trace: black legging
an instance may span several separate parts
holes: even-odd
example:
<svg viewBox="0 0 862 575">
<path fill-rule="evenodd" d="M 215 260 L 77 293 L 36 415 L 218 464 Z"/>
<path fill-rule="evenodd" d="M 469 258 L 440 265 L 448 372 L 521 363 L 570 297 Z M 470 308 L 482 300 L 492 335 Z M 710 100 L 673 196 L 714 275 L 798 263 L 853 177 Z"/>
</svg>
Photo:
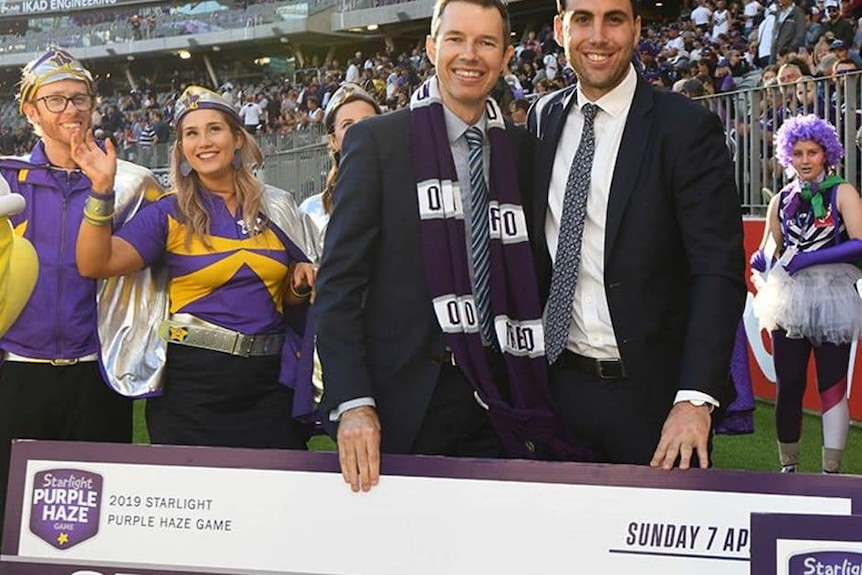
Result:
<svg viewBox="0 0 862 575">
<path fill-rule="evenodd" d="M 777 383 L 777 397 L 775 409 L 775 418 L 778 440 L 783 443 L 796 443 L 800 440 L 802 423 L 802 404 L 807 382 L 807 369 L 812 349 L 815 357 L 818 390 L 821 400 L 821 410 L 824 415 L 823 426 L 824 439 L 836 433 L 847 435 L 841 431 L 849 424 L 843 417 L 827 418 L 827 414 L 834 407 L 846 401 L 847 382 L 846 378 L 851 344 L 839 344 L 823 343 L 816 347 L 806 338 L 794 339 L 788 338 L 784 329 L 771 332 Z M 826 447 L 843 449 L 844 445 L 830 445 L 825 441 Z"/>
</svg>

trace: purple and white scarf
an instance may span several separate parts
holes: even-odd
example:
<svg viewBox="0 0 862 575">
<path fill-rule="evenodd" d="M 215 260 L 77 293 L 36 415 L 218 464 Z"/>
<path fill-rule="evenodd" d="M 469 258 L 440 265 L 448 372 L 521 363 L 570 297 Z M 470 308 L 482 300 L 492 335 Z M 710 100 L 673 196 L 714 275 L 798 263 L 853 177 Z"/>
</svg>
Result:
<svg viewBox="0 0 862 575">
<path fill-rule="evenodd" d="M 490 420 L 511 457 L 534 457 L 533 446 L 539 446 L 553 457 L 563 459 L 584 459 L 589 456 L 567 441 L 561 423 L 551 408 L 540 299 L 516 170 L 516 161 L 499 106 L 489 97 L 486 102 L 487 137 L 491 148 L 489 199 L 491 311 L 509 385 L 509 401 L 503 397 L 493 375 L 483 343 L 468 270 L 467 246 L 460 187 L 451 151 L 442 102 L 436 77 L 432 77 L 414 92 L 410 102 L 412 151 L 421 226 L 421 240 L 427 281 L 439 325 L 458 365 L 488 408 Z"/>
</svg>

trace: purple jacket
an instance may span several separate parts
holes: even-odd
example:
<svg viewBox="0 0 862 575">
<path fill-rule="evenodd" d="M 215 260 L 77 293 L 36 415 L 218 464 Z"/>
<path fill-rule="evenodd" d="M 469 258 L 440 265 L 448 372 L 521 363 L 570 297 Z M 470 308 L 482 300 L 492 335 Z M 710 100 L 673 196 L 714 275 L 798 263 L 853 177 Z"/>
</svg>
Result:
<svg viewBox="0 0 862 575">
<path fill-rule="evenodd" d="M 33 244 L 39 257 L 39 276 L 34 292 L 18 319 L 0 341 L 0 349 L 24 356 L 49 359 L 56 358 L 68 359 L 80 357 L 97 352 L 99 348 L 96 332 L 96 281 L 78 275 L 75 256 L 76 243 L 85 203 L 91 189 L 91 181 L 79 170 L 67 171 L 49 166 L 43 144 L 39 140 L 28 158 L 0 158 L 0 171 L 14 192 L 23 195 L 27 202 L 26 211 L 11 218 L 13 228 Z"/>
</svg>

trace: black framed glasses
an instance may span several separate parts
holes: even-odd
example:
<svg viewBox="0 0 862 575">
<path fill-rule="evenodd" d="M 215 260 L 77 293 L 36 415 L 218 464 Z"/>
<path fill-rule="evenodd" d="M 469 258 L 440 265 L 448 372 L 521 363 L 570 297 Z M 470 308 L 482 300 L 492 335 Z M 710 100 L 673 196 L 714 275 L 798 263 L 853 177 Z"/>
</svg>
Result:
<svg viewBox="0 0 862 575">
<path fill-rule="evenodd" d="M 42 101 L 49 112 L 55 113 L 63 113 L 67 108 L 70 101 L 77 111 L 89 111 L 93 109 L 95 100 L 95 96 L 90 94 L 76 94 L 69 97 L 58 94 L 36 98 L 36 101 Z"/>
</svg>

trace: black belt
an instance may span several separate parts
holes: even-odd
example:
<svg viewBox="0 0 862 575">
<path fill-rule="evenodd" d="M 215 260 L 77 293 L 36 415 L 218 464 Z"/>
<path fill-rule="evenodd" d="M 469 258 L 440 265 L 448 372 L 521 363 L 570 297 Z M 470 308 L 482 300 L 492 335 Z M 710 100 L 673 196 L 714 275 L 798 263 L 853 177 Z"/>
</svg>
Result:
<svg viewBox="0 0 862 575">
<path fill-rule="evenodd" d="M 502 399 L 507 402 L 509 401 L 509 383 L 503 354 L 498 350 L 487 345 L 484 349 L 493 378 Z M 441 354 L 432 356 L 432 359 L 445 366 L 459 367 L 453 351 L 447 347 Z M 487 410 L 488 406 L 480 397 L 478 393 L 474 392 L 477 402 Z"/>
<path fill-rule="evenodd" d="M 627 377 L 627 373 L 624 365 L 622 361 L 618 359 L 598 359 L 590 358 L 576 354 L 568 350 L 564 350 L 557 360 L 556 365 L 564 369 L 571 369 L 577 371 L 603 379 L 622 379 Z"/>
<path fill-rule="evenodd" d="M 453 351 L 447 347 L 442 353 L 431 357 L 433 360 L 444 365 L 456 366 L 458 365 Z M 485 346 L 484 348 L 487 357 L 492 364 L 504 360 L 501 352 L 489 346 Z"/>
</svg>

